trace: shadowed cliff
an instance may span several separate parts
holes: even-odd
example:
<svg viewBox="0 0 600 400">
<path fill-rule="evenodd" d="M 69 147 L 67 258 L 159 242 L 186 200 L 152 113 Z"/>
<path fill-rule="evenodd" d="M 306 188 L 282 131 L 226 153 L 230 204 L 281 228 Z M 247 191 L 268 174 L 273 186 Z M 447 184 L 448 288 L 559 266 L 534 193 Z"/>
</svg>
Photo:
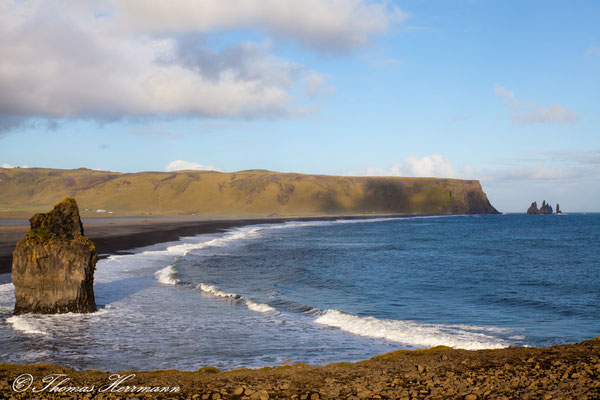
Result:
<svg viewBox="0 0 600 400">
<path fill-rule="evenodd" d="M 76 197 L 84 216 L 117 216 L 146 214 L 178 216 L 235 217 L 362 214 L 489 214 L 498 212 L 489 202 L 478 181 L 469 180 L 426 178 L 374 177 L 352 177 L 282 173 L 260 170 L 253 170 L 230 173 L 206 171 L 150 172 L 125 174 L 84 169 L 62 170 L 33 168 L 29 169 L 0 169 L 0 217 L 17 216 L 48 207 L 64 197 Z M 98 208 L 107 213 L 97 213 Z"/>
</svg>

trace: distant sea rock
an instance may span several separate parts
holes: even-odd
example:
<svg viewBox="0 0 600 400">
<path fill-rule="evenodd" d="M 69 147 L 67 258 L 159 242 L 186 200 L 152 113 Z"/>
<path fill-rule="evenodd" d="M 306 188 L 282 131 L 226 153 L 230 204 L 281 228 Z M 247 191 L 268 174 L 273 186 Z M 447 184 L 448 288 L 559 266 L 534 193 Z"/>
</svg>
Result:
<svg viewBox="0 0 600 400">
<path fill-rule="evenodd" d="M 540 213 L 538 207 L 537 208 L 537 203 L 538 202 L 534 201 L 527 210 L 527 214 L 538 214 Z"/>
<path fill-rule="evenodd" d="M 25 237 L 17 245 L 13 254 L 12 279 L 15 289 L 16 302 L 14 314 L 33 313 L 50 314 L 71 312 L 80 313 L 93 312 L 97 310 L 93 289 L 93 275 L 98 257 L 94 244 L 84 236 L 77 203 L 73 198 L 67 198 L 55 205 L 53 210 L 45 214 L 36 214 L 30 220 L 30 228 Z"/>
<path fill-rule="evenodd" d="M 540 209 L 540 214 L 552 214 L 553 212 L 553 210 L 549 203 L 548 205 L 544 200 Z"/>
<path fill-rule="evenodd" d="M 538 209 L 536 200 L 531 204 L 527 211 L 527 214 L 552 214 L 553 210 L 549 203 L 546 203 L 544 199 L 541 207 Z M 557 207 L 558 209 L 558 205 L 557 203 Z"/>
</svg>

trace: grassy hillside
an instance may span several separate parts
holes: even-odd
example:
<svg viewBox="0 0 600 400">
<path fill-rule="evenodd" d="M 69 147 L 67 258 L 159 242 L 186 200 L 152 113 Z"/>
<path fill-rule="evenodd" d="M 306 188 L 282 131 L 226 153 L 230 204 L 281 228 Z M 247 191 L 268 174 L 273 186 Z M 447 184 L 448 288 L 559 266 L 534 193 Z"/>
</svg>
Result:
<svg viewBox="0 0 600 400">
<path fill-rule="evenodd" d="M 356 214 L 430 214 L 495 213 L 478 181 L 428 178 L 368 177 L 350 177 L 280 173 L 261 170 L 253 170 L 230 173 L 207 171 L 149 172 L 127 174 L 82 169 L 72 170 L 40 169 L 20 169 L 0 169 L 0 217 L 31 216 L 33 212 L 46 211 L 65 197 L 75 197 L 84 216 L 116 216 L 139 215 L 171 216 L 233 217 Z M 107 213 L 97 213 L 96 209 L 104 209 Z"/>
</svg>

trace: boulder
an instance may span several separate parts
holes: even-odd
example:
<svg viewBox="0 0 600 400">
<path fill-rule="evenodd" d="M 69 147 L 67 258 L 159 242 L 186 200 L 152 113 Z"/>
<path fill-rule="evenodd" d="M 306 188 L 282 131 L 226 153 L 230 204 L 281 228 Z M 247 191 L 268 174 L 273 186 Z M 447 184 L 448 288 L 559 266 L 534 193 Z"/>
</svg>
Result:
<svg viewBox="0 0 600 400">
<path fill-rule="evenodd" d="M 30 220 L 30 229 L 26 234 L 25 238 L 18 242 L 13 254 L 12 273 L 12 280 L 15 287 L 15 314 L 32 313 L 50 314 L 71 312 L 80 313 L 93 312 L 97 310 L 93 289 L 93 276 L 98 256 L 94 245 L 84 234 L 76 201 L 70 197 L 55 205 L 49 213 L 34 215 Z"/>
</svg>

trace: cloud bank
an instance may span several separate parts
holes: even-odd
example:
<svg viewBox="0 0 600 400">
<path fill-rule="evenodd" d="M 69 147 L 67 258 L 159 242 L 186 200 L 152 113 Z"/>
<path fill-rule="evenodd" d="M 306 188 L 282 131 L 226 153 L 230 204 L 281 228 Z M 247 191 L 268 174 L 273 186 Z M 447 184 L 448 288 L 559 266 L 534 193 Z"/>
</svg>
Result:
<svg viewBox="0 0 600 400">
<path fill-rule="evenodd" d="M 551 104 L 547 106 L 530 103 L 525 105 L 516 99 L 513 91 L 497 85 L 494 90 L 497 96 L 504 101 L 511 111 L 513 122 L 519 124 L 544 123 L 548 122 L 564 124 L 573 123 L 578 120 L 578 116 L 576 112 L 565 107 L 559 104 Z"/>
<path fill-rule="evenodd" d="M 137 31 L 161 34 L 183 31 L 207 32 L 238 29 L 262 29 L 271 35 L 297 41 L 309 47 L 328 52 L 343 52 L 367 45 L 371 35 L 383 33 L 391 23 L 403 21 L 407 15 L 396 6 L 388 7 L 385 2 L 358 0 L 246 0 L 229 1 L 209 0 L 181 0 L 174 2 L 159 0 L 131 0 L 124 2 L 115 2 L 114 7 L 121 26 Z"/>
<path fill-rule="evenodd" d="M 400 161 L 394 162 L 387 168 L 367 167 L 360 171 L 349 171 L 345 175 L 371 176 L 391 176 L 414 177 L 462 178 L 473 178 L 473 171 L 471 167 L 466 166 L 461 169 L 455 168 L 451 162 L 441 154 L 432 154 L 434 155 L 425 156 L 418 158 L 412 155 Z"/>
<path fill-rule="evenodd" d="M 7 169 L 18 168 L 29 168 L 29 166 L 27 165 L 18 166 L 14 166 L 10 164 L 4 162 L 0 167 L 3 168 Z"/>
<path fill-rule="evenodd" d="M 321 75 L 307 67 L 276 56 L 268 39 L 259 43 L 239 42 L 217 49 L 207 46 L 204 35 L 226 31 L 253 30 L 279 40 L 294 41 L 318 52 L 344 53 L 369 44 L 370 37 L 384 32 L 390 24 L 403 18 L 402 12 L 379 2 L 363 0 L 243 0 L 232 2 L 213 0 L 192 1 L 136 0 L 121 2 L 109 0 L 72 2 L 64 0 L 48 1 L 0 0 L 0 115 L 0 129 L 5 131 L 33 119 L 95 119 L 104 121 L 126 118 L 180 117 L 229 118 L 281 118 L 303 114 L 302 101 L 308 101 L 327 86 Z M 304 99 L 297 98 L 296 92 L 307 94 Z M 299 85 L 306 89 L 293 92 Z"/>
<path fill-rule="evenodd" d="M 222 172 L 223 170 L 218 167 L 210 165 L 204 165 L 194 162 L 187 161 L 183 160 L 174 160 L 165 167 L 165 171 L 170 172 L 184 170 L 204 170 L 217 171 Z"/>
</svg>

